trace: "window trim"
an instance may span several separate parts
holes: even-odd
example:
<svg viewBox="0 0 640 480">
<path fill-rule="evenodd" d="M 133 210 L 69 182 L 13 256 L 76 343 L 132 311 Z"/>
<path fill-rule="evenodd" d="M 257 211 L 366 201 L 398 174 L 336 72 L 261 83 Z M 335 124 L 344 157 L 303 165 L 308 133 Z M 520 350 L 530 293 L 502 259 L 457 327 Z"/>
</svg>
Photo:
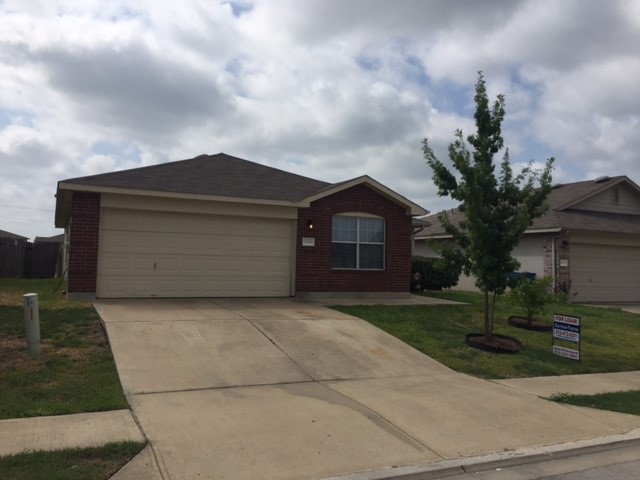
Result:
<svg viewBox="0 0 640 480">
<path fill-rule="evenodd" d="M 386 221 L 384 217 L 365 213 L 355 212 L 349 212 L 332 215 L 332 227 L 331 236 L 332 254 L 331 258 L 332 264 L 331 270 L 352 271 L 382 271 L 386 270 Z M 347 217 L 356 219 L 356 241 L 333 241 L 333 219 L 336 217 Z M 333 244 L 343 244 L 356 245 L 355 259 L 356 263 L 356 267 L 333 267 Z M 382 246 L 382 266 L 379 268 L 360 268 L 360 244 L 365 245 L 375 245 Z M 382 221 L 382 242 L 360 242 L 360 226 L 361 220 L 366 220 L 377 219 Z"/>
</svg>

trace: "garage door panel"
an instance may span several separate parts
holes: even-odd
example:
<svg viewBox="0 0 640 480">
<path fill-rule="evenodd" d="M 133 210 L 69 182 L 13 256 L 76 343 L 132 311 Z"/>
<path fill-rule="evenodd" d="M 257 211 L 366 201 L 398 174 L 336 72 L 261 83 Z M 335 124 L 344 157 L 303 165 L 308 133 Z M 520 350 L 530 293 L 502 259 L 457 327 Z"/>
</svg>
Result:
<svg viewBox="0 0 640 480">
<path fill-rule="evenodd" d="M 571 262 L 570 269 L 572 281 L 572 290 L 575 294 L 575 300 L 581 302 L 627 302 L 631 303 L 640 302 L 640 248 L 636 247 L 609 245 L 574 243 L 571 247 Z"/>
<path fill-rule="evenodd" d="M 155 290 L 155 281 L 154 277 L 148 276 L 142 276 L 132 279 L 121 278 L 123 282 L 127 289 L 127 293 L 131 292 L 133 296 L 140 297 L 144 297 L 151 296 Z"/>
<path fill-rule="evenodd" d="M 104 208 L 101 221 L 98 285 L 98 296 L 105 298 L 114 297 L 140 297 L 163 296 L 167 297 L 224 296 L 288 296 L 290 292 L 294 220 L 232 217 L 113 209 Z"/>
</svg>

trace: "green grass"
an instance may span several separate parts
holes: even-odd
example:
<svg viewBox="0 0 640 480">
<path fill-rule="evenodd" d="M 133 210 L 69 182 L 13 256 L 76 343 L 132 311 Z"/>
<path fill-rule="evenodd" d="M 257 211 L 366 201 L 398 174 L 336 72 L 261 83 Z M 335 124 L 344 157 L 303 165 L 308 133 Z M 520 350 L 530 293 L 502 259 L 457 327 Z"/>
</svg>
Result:
<svg viewBox="0 0 640 480">
<path fill-rule="evenodd" d="M 557 402 L 570 404 L 580 406 L 626 413 L 636 415 L 640 415 L 640 391 L 635 391 L 625 391 L 605 393 L 590 395 L 578 395 L 562 393 L 554 395 L 549 399 Z"/>
<path fill-rule="evenodd" d="M 35 280 L 11 279 L 1 278 L 0 283 L 0 419 L 77 413 L 129 408 L 123 394 L 103 328 L 95 311 L 88 302 L 67 302 L 60 292 L 53 292 L 59 283 L 59 279 Z M 38 293 L 42 352 L 38 357 L 32 359 L 27 355 L 24 328 L 23 293 Z"/>
<path fill-rule="evenodd" d="M 137 442 L 118 442 L 99 447 L 80 449 L 69 449 L 50 452 L 33 452 L 4 457 L 0 457 L 0 480 L 107 480 L 125 464 L 144 448 L 145 444 Z"/>
<path fill-rule="evenodd" d="M 551 323 L 552 312 L 582 317 L 581 363 L 553 355 L 551 351 L 552 340 L 551 333 L 532 332 L 508 326 L 507 321 L 509 316 L 523 314 L 502 298 L 497 302 L 494 333 L 517 337 L 523 344 L 523 349 L 517 355 L 493 354 L 471 348 L 464 343 L 465 334 L 483 332 L 483 300 L 481 295 L 467 292 L 439 292 L 428 294 L 434 297 L 465 302 L 469 305 L 370 306 L 339 306 L 335 309 L 364 319 L 393 335 L 419 350 L 455 370 L 484 378 L 510 378 L 640 370 L 640 315 L 622 311 L 618 309 L 559 304 L 550 306 L 547 313 L 536 318 Z"/>
</svg>

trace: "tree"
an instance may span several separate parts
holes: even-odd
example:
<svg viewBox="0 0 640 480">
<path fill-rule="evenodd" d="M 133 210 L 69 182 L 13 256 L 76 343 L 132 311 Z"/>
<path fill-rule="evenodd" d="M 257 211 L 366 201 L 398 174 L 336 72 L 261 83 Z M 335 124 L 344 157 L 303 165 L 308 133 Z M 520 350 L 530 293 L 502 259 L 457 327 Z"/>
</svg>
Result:
<svg viewBox="0 0 640 480">
<path fill-rule="evenodd" d="M 423 141 L 423 152 L 427 163 L 433 171 L 433 180 L 440 196 L 448 196 L 460 202 L 459 209 L 465 216 L 458 226 L 451 223 L 445 211 L 438 215 L 446 231 L 450 234 L 465 258 L 465 273 L 476 277 L 476 286 L 484 293 L 484 327 L 485 341 L 490 344 L 493 339 L 493 322 L 496 296 L 503 293 L 507 285 L 507 274 L 519 268 L 519 262 L 510 255 L 526 229 L 547 210 L 546 199 L 551 190 L 551 175 L 554 159 L 549 157 L 543 170 L 534 169 L 532 161 L 518 175 L 514 175 L 506 148 L 501 163 L 498 177 L 495 172 L 494 157 L 504 146 L 501 128 L 505 113 L 505 95 L 499 95 L 490 110 L 484 77 L 479 71 L 474 98 L 476 104 L 475 121 L 477 132 L 465 139 L 474 148 L 469 151 L 461 130 L 456 130 L 454 142 L 448 148 L 449 157 L 458 173 L 458 178 L 442 162 L 437 159 L 426 138 Z"/>
</svg>

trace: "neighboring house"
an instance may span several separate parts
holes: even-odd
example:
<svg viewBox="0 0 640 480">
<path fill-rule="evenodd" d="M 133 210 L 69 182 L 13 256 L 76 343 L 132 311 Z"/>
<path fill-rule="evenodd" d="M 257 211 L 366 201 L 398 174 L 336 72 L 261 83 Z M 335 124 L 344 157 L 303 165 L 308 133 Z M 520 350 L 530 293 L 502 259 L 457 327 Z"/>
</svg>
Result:
<svg viewBox="0 0 640 480">
<path fill-rule="evenodd" d="M 412 241 L 412 217 L 427 214 L 424 209 L 367 176 L 332 184 L 275 169 L 221 153 L 216 155 L 203 155 L 192 159 L 123 171 L 65 180 L 58 182 L 55 225 L 65 229 L 69 294 L 71 298 L 164 297 L 256 297 L 355 295 L 409 296 Z"/>
<path fill-rule="evenodd" d="M 572 299 L 578 302 L 640 302 L 640 187 L 624 175 L 554 186 L 548 200 L 549 210 L 527 230 L 512 255 L 521 262 L 520 271 L 534 272 L 539 276 L 553 276 L 555 284 L 569 288 Z M 415 236 L 414 255 L 431 256 L 437 255 L 428 245 L 428 239 L 445 242 L 451 238 L 443 229 L 436 215 L 425 218 L 432 224 Z M 475 290 L 474 279 L 462 276 L 456 289 Z M 453 222 L 458 223 L 463 215 L 455 209 L 449 213 Z"/>
<path fill-rule="evenodd" d="M 0 277 L 22 278 L 24 272 L 25 252 L 28 239 L 29 238 L 6 231 L 0 230 Z"/>
</svg>

